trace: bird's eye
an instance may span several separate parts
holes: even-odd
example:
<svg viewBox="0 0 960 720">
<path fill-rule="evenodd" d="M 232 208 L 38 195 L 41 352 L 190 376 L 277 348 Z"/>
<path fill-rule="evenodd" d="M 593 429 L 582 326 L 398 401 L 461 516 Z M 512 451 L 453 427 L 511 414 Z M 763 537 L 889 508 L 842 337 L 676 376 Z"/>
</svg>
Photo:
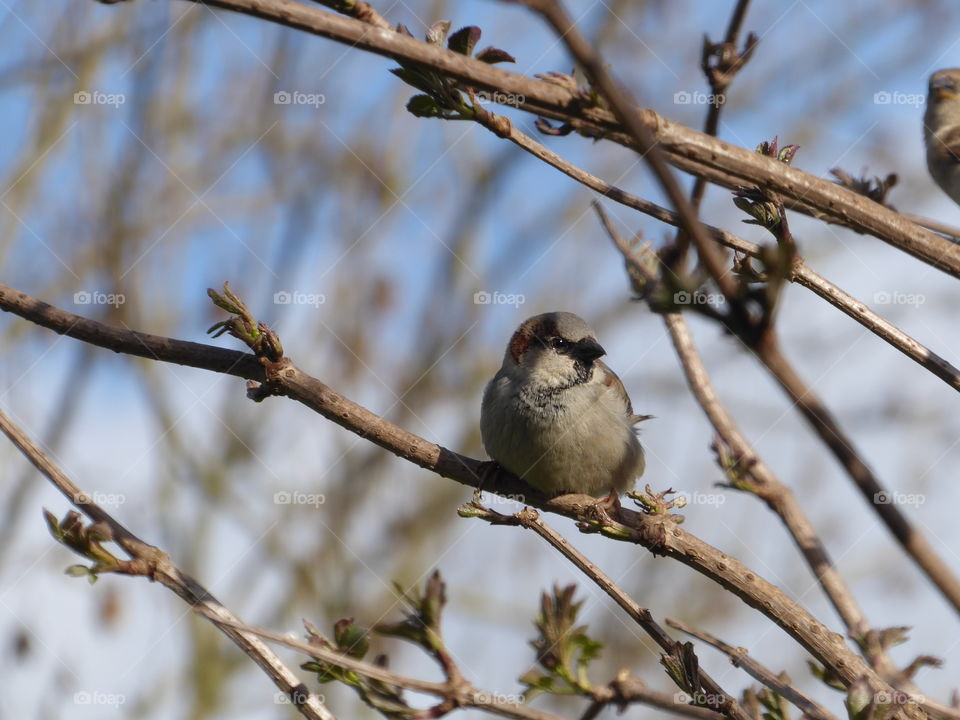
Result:
<svg viewBox="0 0 960 720">
<path fill-rule="evenodd" d="M 559 337 L 554 337 L 549 339 L 549 345 L 554 349 L 558 350 L 562 350 L 566 348 L 570 345 L 569 341 L 563 338 Z"/>
</svg>

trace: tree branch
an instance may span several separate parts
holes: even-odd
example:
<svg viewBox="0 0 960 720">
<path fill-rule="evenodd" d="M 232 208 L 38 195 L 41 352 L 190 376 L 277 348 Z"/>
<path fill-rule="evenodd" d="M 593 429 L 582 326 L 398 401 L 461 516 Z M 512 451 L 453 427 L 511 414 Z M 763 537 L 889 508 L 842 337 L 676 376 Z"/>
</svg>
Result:
<svg viewBox="0 0 960 720">
<path fill-rule="evenodd" d="M 477 689 L 465 681 L 463 686 L 452 686 L 449 682 L 441 683 L 426 681 L 397 674 L 387 669 L 314 644 L 292 639 L 287 636 L 262 628 L 236 623 L 234 628 L 300 652 L 317 660 L 350 670 L 368 678 L 416 692 L 446 699 L 454 699 L 462 707 L 473 707 L 495 714 L 520 720 L 565 720 L 559 716 L 517 703 L 506 701 L 496 694 Z"/>
<path fill-rule="evenodd" d="M 783 483 L 763 461 L 746 439 L 717 396 L 682 314 L 666 313 L 663 318 L 684 372 L 689 388 L 714 428 L 723 446 L 716 449 L 719 457 L 725 449 L 735 466 L 722 468 L 729 475 L 736 475 L 731 480 L 733 487 L 751 492 L 764 501 L 781 519 L 827 597 L 865 656 L 888 682 L 906 687 L 913 692 L 918 692 L 904 678 L 883 647 L 876 642 L 875 634 L 791 489 Z M 627 262 L 636 272 L 645 273 L 645 266 L 618 234 L 599 204 L 595 206 L 604 228 Z M 656 277 L 651 274 L 646 280 L 655 281 Z"/>
<path fill-rule="evenodd" d="M 326 418 L 402 458 L 462 484 L 476 488 L 483 476 L 485 490 L 508 496 L 522 495 L 527 504 L 577 520 L 588 530 L 621 541 L 639 544 L 653 552 L 680 561 L 717 583 L 772 620 L 847 685 L 864 678 L 875 692 L 894 692 L 844 641 L 843 636 L 833 633 L 794 600 L 736 560 L 685 531 L 668 519 L 620 508 L 613 519 L 597 519 L 596 499 L 585 495 L 565 495 L 549 499 L 508 474 L 483 472 L 485 464 L 434 444 L 375 415 L 295 367 L 286 357 L 272 364 L 251 355 L 242 359 L 233 351 L 118 329 L 62 311 L 0 284 L 0 307 L 53 330 L 116 351 L 243 376 L 244 371 L 252 381 L 266 380 L 261 387 L 250 392 L 258 400 L 270 394 L 285 395 L 311 408 Z M 911 703 L 899 709 L 914 717 L 919 709 Z"/>
<path fill-rule="evenodd" d="M 749 34 L 742 52 L 737 49 L 738 38 L 751 0 L 738 0 L 731 16 L 723 42 L 715 46 L 705 34 L 701 67 L 712 91 L 703 130 L 706 135 L 717 137 L 720 116 L 726 104 L 727 92 L 730 84 L 752 55 L 759 40 L 753 33 Z M 688 238 L 682 230 L 677 233 L 672 247 L 661 256 L 665 258 L 664 265 L 674 271 L 682 269 L 688 246 Z M 697 175 L 691 194 L 691 202 L 694 212 L 699 213 L 708 182 L 702 177 Z"/>
<path fill-rule="evenodd" d="M 745 648 L 734 648 L 706 632 L 697 630 L 681 622 L 668 618 L 666 621 L 668 625 L 684 632 L 709 644 L 727 655 L 733 665 L 746 671 L 749 675 L 789 701 L 797 707 L 807 716 L 821 720 L 837 720 L 835 716 L 791 684 L 781 679 L 772 672 L 749 656 Z"/>
<path fill-rule="evenodd" d="M 836 184 L 672 122 L 647 109 L 633 111 L 666 154 L 667 161 L 680 169 L 730 189 L 746 185 L 765 186 L 783 196 L 787 207 L 871 234 L 954 276 L 960 278 L 960 246 L 918 226 L 900 214 Z M 554 84 L 538 81 L 349 17 L 341 17 L 292 0 L 186 0 L 195 3 L 230 10 L 297 29 L 400 61 L 423 64 L 477 88 L 498 92 L 517 100 L 519 109 L 571 123 L 576 129 L 632 147 L 634 142 L 612 114 L 599 108 L 587 107 L 570 92 Z"/>
<path fill-rule="evenodd" d="M 40 472 L 76 507 L 96 523 L 102 523 L 110 530 L 113 540 L 130 555 L 131 561 L 123 565 L 124 574 L 139 574 L 161 583 L 214 624 L 260 667 L 291 701 L 302 715 L 313 720 L 335 720 L 334 716 L 286 665 L 255 635 L 244 631 L 237 618 L 190 575 L 179 569 L 163 551 L 142 541 L 97 504 L 67 477 L 45 453 L 4 413 L 0 410 L 0 429 Z"/>
<path fill-rule="evenodd" d="M 768 342 L 761 343 L 755 350 L 756 355 L 772 374 L 802 415 L 833 454 L 868 502 L 907 553 L 941 592 L 944 598 L 960 613 L 960 580 L 946 562 L 940 557 L 924 535 L 913 526 L 895 504 L 880 501 L 881 496 L 888 494 L 824 404 L 802 379 L 780 350 L 778 343 L 771 337 Z"/>
<path fill-rule="evenodd" d="M 545 540 L 609 596 L 669 655 L 679 644 L 654 620 L 650 610 L 639 605 L 608 576 L 541 519 L 539 513 L 529 508 L 509 517 L 500 516 L 493 521 L 497 524 L 515 524 L 530 530 Z M 737 701 L 734 696 L 724 691 L 717 682 L 700 668 L 699 678 L 705 691 L 715 699 L 712 709 L 736 720 L 751 720 Z M 683 703 L 682 707 L 691 707 Z M 494 512 L 483 508 L 488 513 Z"/>
<path fill-rule="evenodd" d="M 553 29 L 596 88 L 610 105 L 615 116 L 631 139 L 636 150 L 649 164 L 654 174 L 679 216 L 681 229 L 696 246 L 699 259 L 728 301 L 732 319 L 738 327 L 747 327 L 749 315 L 735 278 L 729 271 L 723 254 L 708 235 L 697 217 L 692 204 L 687 198 L 672 172 L 667 166 L 654 135 L 637 112 L 637 105 L 628 92 L 613 78 L 600 54 L 586 41 L 559 0 L 519 0 L 524 4 L 538 12 Z"/>
<path fill-rule="evenodd" d="M 798 257 L 787 279 L 810 290 L 955 389 L 960 391 L 960 370 L 945 359 L 871 310 L 865 303 L 842 290 L 807 266 L 802 258 Z M 511 127 L 507 139 L 578 182 L 614 201 L 675 227 L 680 227 L 680 218 L 675 212 L 616 187 L 567 161 L 515 127 Z M 715 226 L 704 224 L 705 228 L 715 241 L 729 248 L 753 257 L 759 257 L 761 247 Z"/>
</svg>

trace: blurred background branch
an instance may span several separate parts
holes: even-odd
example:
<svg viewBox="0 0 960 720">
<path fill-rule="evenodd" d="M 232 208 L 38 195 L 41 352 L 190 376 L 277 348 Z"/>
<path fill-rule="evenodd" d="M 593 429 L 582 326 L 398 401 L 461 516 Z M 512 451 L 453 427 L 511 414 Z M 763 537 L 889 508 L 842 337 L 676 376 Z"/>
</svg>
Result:
<svg viewBox="0 0 960 720">
<path fill-rule="evenodd" d="M 660 319 L 630 303 L 620 257 L 601 240 L 589 204 L 593 194 L 473 125 L 415 118 L 403 110 L 414 91 L 386 72 L 397 63 L 271 23 L 188 3 L 66 3 L 56 11 L 19 1 L 4 8 L 0 95 L 7 141 L 0 148 L 0 250 L 6 282 L 54 304 L 123 328 L 195 340 L 217 319 L 201 290 L 238 277 L 250 307 L 273 309 L 269 322 L 304 369 L 400 426 L 471 457 L 479 457 L 478 397 L 511 330 L 526 316 L 554 308 L 579 312 L 597 329 L 638 410 L 658 416 L 643 429 L 651 482 L 688 493 L 687 528 L 765 575 L 819 618 L 832 618 L 830 606 L 782 536 L 778 519 L 744 495 L 713 487 L 724 479 L 709 450 L 713 431 L 688 393 Z M 458 520 L 453 511 L 468 493 L 286 402 L 252 407 L 234 379 L 97 353 L 6 316 L 0 322 L 0 403 L 69 473 L 87 478 L 112 514 L 154 539 L 241 616 L 258 625 L 300 632 L 299 619 L 380 618 L 396 613 L 400 600 L 390 580 L 410 589 L 439 566 L 449 583 L 448 643 L 482 687 L 507 687 L 529 667 L 524 648 L 538 592 L 574 572 L 534 537 Z M 696 134 L 664 125 L 670 160 L 733 187 L 762 179 L 772 164 L 751 150 L 774 136 L 802 146 L 793 166 L 819 178 L 817 205 L 850 196 L 824 179 L 835 166 L 901 178 L 888 199 L 901 211 L 957 225 L 957 209 L 925 176 L 920 128 L 926 77 L 956 60 L 953 6 L 944 0 L 886 1 L 863 6 L 820 1 L 785 7 L 753 2 L 743 30 L 761 41 L 726 96 L 717 136 L 748 153 L 716 166 L 676 154 Z M 21 717 L 102 717 L 110 701 L 131 717 L 276 717 L 254 668 L 204 622 L 184 617 L 179 602 L 109 576 L 93 587 L 61 576 L 68 561 L 31 507 L 61 508 L 63 500 L 30 482 L 12 448 L 1 447 L 0 624 L 9 669 L 2 681 L 5 714 Z M 960 451 L 953 394 L 935 377 L 812 295 L 785 288 L 777 314 L 785 352 L 823 397 L 891 492 L 873 502 L 896 504 L 956 570 L 956 524 L 949 494 Z M 722 401 L 782 482 L 794 491 L 874 627 L 913 625 L 909 640 L 888 651 L 899 668 L 926 653 L 944 658 L 946 671 L 926 670 L 914 680 L 928 697 L 949 698 L 960 650 L 953 642 L 956 617 L 882 529 L 762 370 L 701 316 L 686 317 Z M 736 3 L 572 3 L 571 13 L 626 87 L 642 89 L 646 105 L 682 127 L 701 126 L 709 89 L 701 71 L 702 33 L 726 28 Z M 954 363 L 959 355 L 951 278 L 871 238 L 797 214 L 789 219 L 806 266 L 875 308 L 891 325 Z M 560 530 L 643 605 L 722 635 L 832 709 L 840 697 L 809 676 L 805 655 L 742 604 L 675 564 L 573 530 L 564 520 Z M 506 5 L 432 1 L 374 8 L 392 27 L 401 22 L 419 39 L 439 19 L 483 28 L 483 42 L 509 51 L 521 76 L 570 71 L 573 62 L 534 14 Z M 596 671 L 612 678 L 623 666 L 669 693 L 655 644 L 625 621 L 600 591 L 584 583 L 583 621 L 606 643 Z M 611 142 L 542 137 L 567 162 L 662 207 L 667 203 L 637 159 Z M 858 221 L 880 234 L 926 238 L 863 197 Z M 705 195 L 700 216 L 715 227 L 732 230 L 743 217 L 723 191 Z M 614 206 L 613 219 L 661 247 L 671 240 L 661 225 Z M 413 650 L 379 639 L 404 671 L 421 678 L 437 670 Z M 530 137 L 534 118 L 511 105 L 485 105 Z M 703 666 L 726 687 L 740 685 L 723 658 L 702 657 Z M 324 686 L 330 707 L 356 708 L 356 698 L 331 684 Z M 576 698 L 539 698 L 546 712 L 577 713 Z M 757 245 L 770 241 L 763 229 L 748 227 L 735 234 Z M 777 168 L 777 182 L 802 176 Z"/>
</svg>

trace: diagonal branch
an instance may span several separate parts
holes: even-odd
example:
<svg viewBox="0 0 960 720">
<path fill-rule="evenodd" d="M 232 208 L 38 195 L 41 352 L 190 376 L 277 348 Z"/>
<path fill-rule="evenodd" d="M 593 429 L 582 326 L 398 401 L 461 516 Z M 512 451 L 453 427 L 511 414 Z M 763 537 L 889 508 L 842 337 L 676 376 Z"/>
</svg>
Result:
<svg viewBox="0 0 960 720">
<path fill-rule="evenodd" d="M 705 575 L 769 618 L 848 686 L 864 678 L 874 692 L 894 692 L 844 641 L 779 589 L 736 560 L 685 531 L 668 519 L 620 508 L 615 518 L 598 519 L 595 498 L 583 495 L 565 495 L 549 499 L 504 472 L 491 478 L 486 464 L 437 445 L 399 427 L 355 403 L 302 371 L 285 357 L 273 363 L 229 350 L 119 329 L 61 310 L 0 284 L 0 308 L 61 333 L 115 351 L 246 377 L 263 384 L 251 394 L 259 400 L 270 394 L 283 395 L 300 402 L 335 423 L 417 465 L 475 489 L 483 476 L 485 490 L 508 496 L 523 495 L 527 504 L 578 520 L 587 529 L 620 541 L 642 545 L 653 553 L 670 557 Z M 920 709 L 911 701 L 899 708 L 896 714 L 917 717 Z"/>
<path fill-rule="evenodd" d="M 846 292 L 807 266 L 802 258 L 797 257 L 788 279 L 810 290 L 945 382 L 953 389 L 960 391 L 960 369 L 870 309 L 865 303 Z M 507 139 L 578 182 L 618 203 L 636 210 L 667 224 L 680 227 L 680 219 L 677 213 L 657 204 L 623 190 L 570 163 L 515 127 L 511 127 Z M 715 241 L 731 249 L 753 257 L 759 257 L 761 250 L 760 246 L 715 226 L 705 225 L 707 231 Z"/>
<path fill-rule="evenodd" d="M 875 236 L 956 277 L 960 277 L 960 246 L 919 226 L 889 208 L 831 182 L 670 121 L 649 109 L 632 111 L 666 154 L 666 160 L 677 168 L 730 189 L 751 185 L 767 187 L 784 197 L 786 207 Z M 476 88 L 503 94 L 525 111 L 563 121 L 591 135 L 634 147 L 635 142 L 608 110 L 586 106 L 569 91 L 550 83 L 535 80 L 350 17 L 342 17 L 293 0 L 186 0 L 192 2 L 234 11 L 303 31 L 399 61 L 422 64 Z"/>
<path fill-rule="evenodd" d="M 293 639 L 283 634 L 237 622 L 233 626 L 238 630 L 255 635 L 271 642 L 297 651 L 323 662 L 338 666 L 374 680 L 436 697 L 455 698 L 458 707 L 473 707 L 490 713 L 522 720 L 564 720 L 560 716 L 503 699 L 495 694 L 477 689 L 464 681 L 461 687 L 452 687 L 450 683 L 431 682 L 397 674 L 387 669 L 317 645 Z"/>
<path fill-rule="evenodd" d="M 686 196 L 672 171 L 668 167 L 654 135 L 636 111 L 637 106 L 630 94 L 613 78 L 599 53 L 587 42 L 559 0 L 520 0 L 524 4 L 538 12 L 554 30 L 597 89 L 610 105 L 615 116 L 633 142 L 635 149 L 647 162 L 680 218 L 680 228 L 696 246 L 699 259 L 729 303 L 732 320 L 736 326 L 746 328 L 749 322 L 749 314 L 735 278 L 729 271 L 723 254 L 697 218 L 693 204 Z"/>
<path fill-rule="evenodd" d="M 708 633 L 697 630 L 681 622 L 667 618 L 667 624 L 709 644 L 727 655 L 734 666 L 744 669 L 749 675 L 789 701 L 804 712 L 806 716 L 823 720 L 837 720 L 834 716 L 808 696 L 788 682 L 778 677 L 771 671 L 749 656 L 745 648 L 734 648 Z"/>
<path fill-rule="evenodd" d="M 141 574 L 164 585 L 215 625 L 261 668 L 287 697 L 303 716 L 312 720 L 335 720 L 334 716 L 282 661 L 255 635 L 238 628 L 239 620 L 223 605 L 192 577 L 178 568 L 163 551 L 142 541 L 97 504 L 67 477 L 45 453 L 4 413 L 0 410 L 0 429 L 27 458 L 67 499 L 96 523 L 101 523 L 110 529 L 112 539 L 130 555 L 132 561 L 122 564 L 126 574 Z"/>
<path fill-rule="evenodd" d="M 737 488 L 751 492 L 764 501 L 781 519 L 827 597 L 863 653 L 885 678 L 897 685 L 903 684 L 913 691 L 909 683 L 901 683 L 901 674 L 885 650 L 876 640 L 876 634 L 867 621 L 862 610 L 841 576 L 822 542 L 790 488 L 783 483 L 763 461 L 746 439 L 717 396 L 699 352 L 694 344 L 685 319 L 678 313 L 666 313 L 663 317 L 690 389 L 714 428 L 723 445 L 718 454 L 724 449 L 736 466 L 724 469 L 729 473 L 735 473 L 741 481 Z M 596 205 L 597 212 L 606 231 L 627 262 L 637 272 L 644 272 L 644 265 L 619 235 L 600 206 Z"/>
<path fill-rule="evenodd" d="M 925 535 L 910 523 L 904 514 L 895 504 L 883 501 L 882 497 L 889 495 L 826 406 L 801 377 L 783 354 L 775 338 L 756 347 L 756 355 L 777 381 L 801 414 L 813 428 L 816 434 L 832 453 L 868 502 L 904 550 L 923 571 L 953 608 L 960 614 L 960 579 L 937 552 Z"/>
<path fill-rule="evenodd" d="M 650 610 L 639 605 L 608 576 L 541 519 L 539 513 L 527 508 L 513 516 L 519 525 L 532 531 L 545 540 L 566 558 L 608 595 L 668 654 L 672 652 L 678 644 L 654 619 Z M 705 691 L 716 698 L 723 698 L 716 709 L 733 719 L 745 720 L 749 717 L 733 696 L 725 692 L 717 682 L 700 668 L 699 677 Z M 825 716 L 817 720 L 832 720 Z"/>
</svg>

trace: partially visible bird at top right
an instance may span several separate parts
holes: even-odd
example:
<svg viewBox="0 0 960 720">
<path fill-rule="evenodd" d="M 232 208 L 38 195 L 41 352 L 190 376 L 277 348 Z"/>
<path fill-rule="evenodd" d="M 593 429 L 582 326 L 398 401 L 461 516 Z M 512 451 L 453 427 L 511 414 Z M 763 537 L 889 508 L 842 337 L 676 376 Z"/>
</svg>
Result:
<svg viewBox="0 0 960 720">
<path fill-rule="evenodd" d="M 930 76 L 926 109 L 924 117 L 924 137 L 928 170 L 939 187 L 960 205 L 960 68 L 951 68 L 937 71 Z"/>
</svg>

